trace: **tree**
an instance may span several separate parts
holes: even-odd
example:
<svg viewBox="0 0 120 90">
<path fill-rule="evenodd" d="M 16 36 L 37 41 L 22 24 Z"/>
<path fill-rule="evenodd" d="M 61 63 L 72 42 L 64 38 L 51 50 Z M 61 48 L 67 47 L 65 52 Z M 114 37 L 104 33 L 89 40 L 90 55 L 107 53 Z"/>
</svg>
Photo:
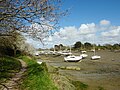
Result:
<svg viewBox="0 0 120 90">
<path fill-rule="evenodd" d="M 12 32 L 10 36 L 1 36 L 0 39 L 0 44 L 1 42 L 0 46 L 1 50 L 3 49 L 3 51 L 1 51 L 0 52 L 2 55 L 4 51 L 10 52 L 10 56 L 11 55 L 17 56 L 16 55 L 17 50 L 20 50 L 21 46 L 21 44 L 22 44 L 26 43 L 23 41 L 25 40 L 20 34 L 16 32 Z M 7 51 L 7 49 L 8 49 L 8 50 Z M 9 54 L 9 53 L 8 52 L 8 54 Z M 12 53 L 13 53 L 13 54 L 12 55 Z"/>
<path fill-rule="evenodd" d="M 1 55 L 5 55 L 16 56 L 17 52 L 19 52 L 19 54 L 23 54 L 21 53 L 26 54 L 33 55 L 34 54 L 35 48 L 27 43 L 25 42 L 25 38 L 20 34 L 16 32 L 15 32 L 10 35 L 12 36 L 1 36 L 0 39 L 0 53 Z"/>
<path fill-rule="evenodd" d="M 113 48 L 111 44 L 107 44 L 106 43 L 105 48 L 109 50 L 113 50 Z"/>
<path fill-rule="evenodd" d="M 34 55 L 35 51 L 35 48 L 31 45 L 27 43 L 23 43 L 25 44 L 21 44 L 20 47 L 21 47 L 20 50 L 25 54 L 30 55 Z"/>
<path fill-rule="evenodd" d="M 65 15 L 67 11 L 63 12 L 60 10 L 61 2 L 63 0 L 0 0 L 0 33 L 5 34 L 9 32 L 17 30 L 20 31 L 27 33 L 33 37 L 37 38 L 42 39 L 42 38 L 38 36 L 38 32 L 42 32 L 50 33 L 50 30 L 54 28 L 55 29 L 60 17 Z M 33 24 L 39 24 L 41 27 L 41 29 L 37 31 L 37 30 L 32 31 L 28 29 L 30 25 L 32 25 Z M 50 28 L 51 29 L 47 29 L 43 26 L 46 26 Z M 23 28 L 24 26 L 24 29 L 20 29 Z M 32 28 L 34 28 L 33 26 Z M 25 29 L 26 27 L 27 29 Z"/>
<path fill-rule="evenodd" d="M 74 48 L 77 49 L 81 47 L 82 45 L 83 44 L 79 41 L 74 44 Z"/>
<path fill-rule="evenodd" d="M 57 50 L 59 50 L 59 45 L 54 45 L 55 50 L 59 51 Z"/>
<path fill-rule="evenodd" d="M 117 43 L 113 45 L 113 49 L 115 50 L 119 50 L 120 48 L 119 43 L 118 45 Z"/>
<path fill-rule="evenodd" d="M 63 44 L 59 44 L 59 49 L 62 50 L 63 48 Z"/>
<path fill-rule="evenodd" d="M 93 48 L 91 47 L 93 47 L 91 43 L 87 42 L 85 43 L 84 44 L 85 48 L 89 50 Z"/>
</svg>

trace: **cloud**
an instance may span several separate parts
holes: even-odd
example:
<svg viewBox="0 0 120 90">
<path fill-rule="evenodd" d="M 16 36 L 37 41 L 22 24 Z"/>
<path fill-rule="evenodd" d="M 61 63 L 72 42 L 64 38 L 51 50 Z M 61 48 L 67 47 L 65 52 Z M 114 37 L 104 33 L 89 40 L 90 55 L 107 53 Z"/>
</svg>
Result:
<svg viewBox="0 0 120 90">
<path fill-rule="evenodd" d="M 51 42 L 53 41 L 52 36 L 49 36 L 48 41 Z"/>
<path fill-rule="evenodd" d="M 88 42 L 86 41 L 92 41 L 93 40 L 92 36 L 93 37 L 95 32 L 97 31 L 95 31 L 96 27 L 95 29 L 96 25 L 93 23 L 89 23 L 91 24 L 83 24 L 78 28 L 74 26 L 70 26 L 62 28 L 60 28 L 59 32 L 55 32 L 53 36 L 52 35 L 52 39 L 55 45 L 56 44 L 60 44 L 61 43 L 65 45 L 69 45 L 72 44 L 77 41 L 86 42 L 84 41 Z"/>
<path fill-rule="evenodd" d="M 66 38 L 65 37 L 69 39 L 74 38 L 76 38 L 77 34 L 78 34 L 77 29 L 75 26 L 69 26 L 67 27 L 61 28 L 59 33 L 62 39 Z"/>
<path fill-rule="evenodd" d="M 103 26 L 108 25 L 110 25 L 111 22 L 107 20 L 101 20 L 100 23 L 101 27 L 103 24 Z"/>
<path fill-rule="evenodd" d="M 90 34 L 95 32 L 95 24 L 93 23 L 89 24 L 82 24 L 79 29 L 79 33 L 82 34 Z"/>
<path fill-rule="evenodd" d="M 90 23 L 86 24 L 82 24 L 78 27 L 74 26 L 67 26 L 59 29 L 59 31 L 57 31 L 52 35 L 51 35 L 48 37 L 43 39 L 44 44 L 45 42 L 46 47 L 53 47 L 53 45 L 57 44 L 70 45 L 74 45 L 72 44 L 78 41 L 81 41 L 83 43 L 87 42 L 99 44 L 103 44 L 110 43 L 108 44 L 120 43 L 120 26 L 114 26 L 110 25 L 110 21 L 106 20 L 102 20 L 101 19 L 100 24 Z M 38 45 L 39 44 L 35 42 L 34 44 Z"/>
<path fill-rule="evenodd" d="M 120 35 L 120 26 L 119 26 L 115 28 L 105 32 L 102 32 L 101 35 L 105 37 L 116 37 Z"/>
</svg>

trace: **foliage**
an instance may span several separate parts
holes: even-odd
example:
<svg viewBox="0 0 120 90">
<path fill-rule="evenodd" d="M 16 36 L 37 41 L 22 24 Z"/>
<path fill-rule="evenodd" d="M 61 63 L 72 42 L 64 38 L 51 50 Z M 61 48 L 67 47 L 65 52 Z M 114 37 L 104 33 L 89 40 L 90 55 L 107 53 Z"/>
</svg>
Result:
<svg viewBox="0 0 120 90">
<path fill-rule="evenodd" d="M 30 45 L 27 43 L 26 43 L 24 38 L 20 33 L 16 32 L 12 32 L 11 34 L 10 32 L 10 36 L 0 36 L 0 44 L 1 42 L 0 46 L 1 50 L 0 48 L 0 54 L 3 55 L 16 56 L 18 54 L 23 54 L 21 53 L 33 55 L 35 49 Z"/>
<path fill-rule="evenodd" d="M 96 50 L 120 50 L 120 44 L 116 43 L 112 45 L 112 44 L 105 44 L 105 45 L 100 45 L 99 43 L 97 46 L 96 44 L 91 44 L 91 43 L 87 42 L 83 44 L 80 41 L 77 41 L 74 45 L 73 49 L 80 49 L 80 47 L 83 47 L 83 49 L 85 49 L 85 50 L 90 50 L 92 49 L 95 48 Z M 81 49 L 82 49 L 82 48 Z"/>
<path fill-rule="evenodd" d="M 1 54 L 5 54 L 9 55 L 14 56 L 16 55 L 17 50 L 20 50 L 21 44 L 22 42 L 23 44 L 24 40 L 22 36 L 17 32 L 13 32 L 9 35 L 11 36 L 1 36 L 0 39 L 0 44 L 1 42 L 0 46 L 1 50 L 0 51 Z M 11 54 L 9 54 L 9 53 L 10 53 Z"/>
<path fill-rule="evenodd" d="M 65 49 L 66 48 L 62 45 L 64 44 L 60 44 L 58 45 L 54 45 L 54 49 L 57 51 Z"/>
<path fill-rule="evenodd" d="M 92 44 L 88 42 L 87 42 L 85 43 L 84 44 L 85 48 L 89 50 L 93 48 Z"/>
<path fill-rule="evenodd" d="M 20 58 L 22 58 L 28 65 L 28 67 L 27 71 L 25 75 L 25 78 L 23 80 L 23 84 L 22 82 L 21 89 L 23 90 L 27 90 L 25 89 L 30 90 L 57 90 L 57 89 L 54 85 L 50 78 L 49 79 L 49 75 L 46 69 L 45 63 L 44 63 L 41 65 L 37 64 L 35 60 L 29 59 L 28 57 L 24 56 Z"/>
<path fill-rule="evenodd" d="M 1 57 L 0 60 L 0 81 L 4 80 L 2 79 L 7 79 L 11 77 L 12 77 L 14 72 L 18 72 L 21 68 L 21 63 L 17 60 L 11 57 L 5 56 L 7 57 Z"/>
<path fill-rule="evenodd" d="M 113 47 L 114 50 L 116 50 L 120 49 L 120 44 L 114 44 Z"/>
<path fill-rule="evenodd" d="M 74 44 L 74 48 L 77 49 L 81 47 L 82 45 L 83 44 L 79 41 Z"/>
</svg>

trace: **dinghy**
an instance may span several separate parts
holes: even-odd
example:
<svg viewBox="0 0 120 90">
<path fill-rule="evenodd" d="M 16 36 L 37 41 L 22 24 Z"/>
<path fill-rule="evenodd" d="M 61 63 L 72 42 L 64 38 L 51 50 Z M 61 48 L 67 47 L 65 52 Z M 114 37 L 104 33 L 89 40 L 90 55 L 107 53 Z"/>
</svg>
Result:
<svg viewBox="0 0 120 90">
<path fill-rule="evenodd" d="M 95 55 L 91 57 L 92 60 L 96 60 L 101 58 L 101 56 Z"/>
<path fill-rule="evenodd" d="M 83 60 L 85 58 L 89 56 L 86 54 L 81 54 L 80 56 L 81 56 Z"/>
<path fill-rule="evenodd" d="M 64 57 L 64 61 L 73 62 L 77 62 L 81 60 L 83 58 L 80 56 L 75 56 L 74 55 L 70 56 Z"/>
</svg>

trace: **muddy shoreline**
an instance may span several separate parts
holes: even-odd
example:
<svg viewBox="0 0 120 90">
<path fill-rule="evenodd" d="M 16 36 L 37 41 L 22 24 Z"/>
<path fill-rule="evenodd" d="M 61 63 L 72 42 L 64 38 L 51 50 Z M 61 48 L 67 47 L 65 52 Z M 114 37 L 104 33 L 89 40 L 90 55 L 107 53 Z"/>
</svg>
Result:
<svg viewBox="0 0 120 90">
<path fill-rule="evenodd" d="M 120 86 L 120 52 L 115 53 L 117 52 L 103 51 L 99 51 L 96 53 L 102 57 L 100 60 L 91 60 L 90 57 L 91 57 L 93 53 L 91 52 L 87 52 L 88 56 L 85 60 L 84 58 L 81 62 L 64 62 L 63 56 L 41 56 L 41 59 L 48 63 L 48 64 L 52 66 L 57 67 L 66 66 L 64 67 L 72 66 L 76 66 L 80 68 L 80 71 L 74 70 L 59 69 L 59 73 L 66 76 L 71 79 L 73 80 L 80 81 L 88 85 L 89 86 L 89 90 L 99 90 L 98 87 L 101 87 L 105 89 L 106 90 L 119 90 Z M 75 53 L 73 54 L 79 55 L 79 53 Z"/>
</svg>

